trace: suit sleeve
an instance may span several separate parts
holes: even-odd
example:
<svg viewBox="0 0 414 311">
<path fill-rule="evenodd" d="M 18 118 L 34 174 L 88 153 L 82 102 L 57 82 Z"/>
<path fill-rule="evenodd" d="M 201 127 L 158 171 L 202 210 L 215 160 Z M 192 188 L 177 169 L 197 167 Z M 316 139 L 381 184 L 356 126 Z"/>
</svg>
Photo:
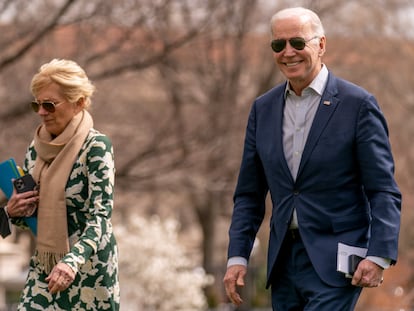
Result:
<svg viewBox="0 0 414 311">
<path fill-rule="evenodd" d="M 229 240 L 228 256 L 229 258 L 238 256 L 249 259 L 250 255 L 257 232 L 263 220 L 265 212 L 265 200 L 268 189 L 262 165 L 256 149 L 256 112 L 254 104 L 250 113 L 247 127 L 244 145 L 244 150 L 238 180 L 234 195 L 234 206 L 231 225 L 229 232 Z"/>
<path fill-rule="evenodd" d="M 393 264 L 397 261 L 398 245 L 398 239 L 400 227 L 401 198 L 401 194 L 394 177 L 394 162 L 388 135 L 388 130 L 386 121 L 374 97 L 370 96 L 361 107 L 357 128 L 357 154 L 359 162 L 362 182 L 365 192 L 369 201 L 371 212 L 371 234 L 368 252 L 367 256 L 376 256 L 391 259 Z"/>
</svg>

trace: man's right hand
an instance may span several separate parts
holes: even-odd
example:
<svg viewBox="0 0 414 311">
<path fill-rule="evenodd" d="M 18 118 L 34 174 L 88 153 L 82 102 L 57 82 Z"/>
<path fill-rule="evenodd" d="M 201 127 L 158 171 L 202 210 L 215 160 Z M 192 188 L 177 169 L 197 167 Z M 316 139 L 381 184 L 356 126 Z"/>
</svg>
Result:
<svg viewBox="0 0 414 311">
<path fill-rule="evenodd" d="M 227 295 L 231 301 L 233 303 L 237 306 L 241 305 L 243 302 L 237 290 L 238 287 L 244 287 L 244 278 L 247 272 L 247 267 L 243 265 L 233 265 L 228 267 L 225 275 L 223 281 Z"/>
</svg>

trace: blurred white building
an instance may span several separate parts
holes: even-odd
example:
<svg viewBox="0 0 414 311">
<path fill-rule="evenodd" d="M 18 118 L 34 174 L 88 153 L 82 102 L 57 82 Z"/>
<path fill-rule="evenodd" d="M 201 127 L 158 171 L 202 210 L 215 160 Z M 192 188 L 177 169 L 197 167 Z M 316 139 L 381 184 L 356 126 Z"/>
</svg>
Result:
<svg viewBox="0 0 414 311">
<path fill-rule="evenodd" d="M 30 238 L 26 235 L 20 235 L 18 243 L 15 243 L 15 233 L 5 239 L 0 239 L 0 311 L 7 310 L 13 310 L 13 306 L 17 301 L 24 284 L 27 274 L 27 268 L 29 261 L 29 254 Z"/>
</svg>

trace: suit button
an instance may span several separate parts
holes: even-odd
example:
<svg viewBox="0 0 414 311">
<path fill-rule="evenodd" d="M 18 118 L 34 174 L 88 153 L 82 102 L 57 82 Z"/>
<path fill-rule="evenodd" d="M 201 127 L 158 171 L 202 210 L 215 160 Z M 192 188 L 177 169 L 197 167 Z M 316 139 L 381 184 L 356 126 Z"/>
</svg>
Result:
<svg viewBox="0 0 414 311">
<path fill-rule="evenodd" d="M 293 190 L 293 194 L 296 196 L 297 195 L 299 195 L 299 190 Z"/>
</svg>

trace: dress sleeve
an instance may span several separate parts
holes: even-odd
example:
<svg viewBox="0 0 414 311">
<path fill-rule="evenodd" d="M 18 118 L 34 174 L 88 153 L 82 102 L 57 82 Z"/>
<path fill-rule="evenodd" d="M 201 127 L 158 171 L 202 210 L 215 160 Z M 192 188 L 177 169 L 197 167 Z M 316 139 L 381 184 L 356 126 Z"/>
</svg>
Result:
<svg viewBox="0 0 414 311">
<path fill-rule="evenodd" d="M 101 245 L 112 232 L 111 218 L 113 206 L 114 178 L 115 173 L 113 149 L 110 141 L 104 134 L 93 138 L 92 143 L 88 146 L 85 160 L 86 164 L 86 174 L 85 185 L 82 187 L 87 187 L 87 198 L 83 203 L 82 212 L 84 215 L 85 224 L 78 224 L 82 228 L 79 238 L 71 248 L 69 253 L 64 257 L 62 261 L 70 266 L 76 273 L 82 264 L 85 264 L 90 257 L 97 252 Z"/>
</svg>

